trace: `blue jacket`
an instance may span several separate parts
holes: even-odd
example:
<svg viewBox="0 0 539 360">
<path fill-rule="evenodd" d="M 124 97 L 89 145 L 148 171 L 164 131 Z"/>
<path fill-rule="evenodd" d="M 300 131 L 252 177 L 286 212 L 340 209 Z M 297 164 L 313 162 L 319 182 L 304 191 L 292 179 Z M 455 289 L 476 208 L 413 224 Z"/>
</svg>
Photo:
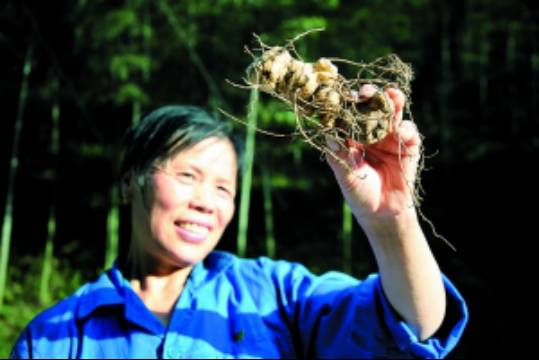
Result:
<svg viewBox="0 0 539 360">
<path fill-rule="evenodd" d="M 448 302 L 447 314 L 443 325 L 433 338 L 420 342 L 389 304 L 382 290 L 379 275 L 371 275 L 362 282 L 342 273 L 330 272 L 318 277 L 299 264 L 262 258 L 256 259 L 241 259 L 227 253 L 215 251 L 202 262 L 195 266 L 175 307 L 167 327 L 163 325 L 134 292 L 118 268 L 114 267 L 101 275 L 96 281 L 86 284 L 71 296 L 37 316 L 22 333 L 12 351 L 13 358 L 230 358 L 245 357 L 275 358 L 284 357 L 323 358 L 402 357 L 407 356 L 442 358 L 455 346 L 467 322 L 467 310 L 464 301 L 452 284 L 444 277 Z"/>
</svg>

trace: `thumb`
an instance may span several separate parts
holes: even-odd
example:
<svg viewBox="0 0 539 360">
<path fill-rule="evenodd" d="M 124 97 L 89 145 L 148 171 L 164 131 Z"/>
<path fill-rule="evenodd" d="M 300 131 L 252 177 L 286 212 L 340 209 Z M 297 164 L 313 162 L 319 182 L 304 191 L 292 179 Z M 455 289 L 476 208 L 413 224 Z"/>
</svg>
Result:
<svg viewBox="0 0 539 360">
<path fill-rule="evenodd" d="M 331 151 L 327 151 L 325 155 L 328 163 L 337 177 L 343 178 L 352 172 L 362 167 L 364 160 L 364 146 L 348 138 L 346 142 L 346 147 L 340 144 L 334 139 L 326 136 L 326 143 Z"/>
<path fill-rule="evenodd" d="M 387 88 L 385 91 L 386 95 L 390 98 L 392 103 L 394 114 L 394 129 L 398 129 L 399 125 L 402 120 L 403 116 L 403 109 L 405 105 L 406 98 L 404 94 L 401 90 L 394 88 Z"/>
</svg>

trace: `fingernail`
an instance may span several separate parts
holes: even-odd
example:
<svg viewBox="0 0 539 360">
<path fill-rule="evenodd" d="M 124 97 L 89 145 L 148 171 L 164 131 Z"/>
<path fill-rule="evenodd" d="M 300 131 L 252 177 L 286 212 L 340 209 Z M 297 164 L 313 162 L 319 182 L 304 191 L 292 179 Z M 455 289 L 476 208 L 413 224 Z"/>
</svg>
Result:
<svg viewBox="0 0 539 360">
<path fill-rule="evenodd" d="M 372 97 L 378 90 L 378 89 L 375 85 L 371 84 L 366 84 L 360 87 L 358 95 L 360 100 L 364 101 Z"/>
<path fill-rule="evenodd" d="M 362 163 L 364 158 L 364 149 L 352 148 L 349 151 L 349 158 L 350 162 L 354 165 L 355 168 L 359 167 Z"/>
</svg>

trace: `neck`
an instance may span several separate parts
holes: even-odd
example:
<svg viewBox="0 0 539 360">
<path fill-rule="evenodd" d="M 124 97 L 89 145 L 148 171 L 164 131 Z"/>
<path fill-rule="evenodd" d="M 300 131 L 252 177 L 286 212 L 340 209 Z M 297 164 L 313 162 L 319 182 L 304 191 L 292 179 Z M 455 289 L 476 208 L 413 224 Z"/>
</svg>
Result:
<svg viewBox="0 0 539 360">
<path fill-rule="evenodd" d="M 186 281 L 192 269 L 192 266 L 182 267 L 174 266 L 160 262 L 147 254 L 144 255 L 140 254 L 137 255 L 131 250 L 127 259 L 122 268 L 124 275 L 137 295 L 141 298 L 145 305 L 163 321 L 162 317 L 168 317 L 182 292 Z"/>
<path fill-rule="evenodd" d="M 126 278 L 130 280 L 135 279 L 141 280 L 147 277 L 173 278 L 180 277 L 187 278 L 191 271 L 192 265 L 181 266 L 176 264 L 173 264 L 150 254 L 150 253 L 143 250 L 138 250 L 131 248 L 128 253 L 127 258 L 122 263 L 122 270 Z"/>
</svg>

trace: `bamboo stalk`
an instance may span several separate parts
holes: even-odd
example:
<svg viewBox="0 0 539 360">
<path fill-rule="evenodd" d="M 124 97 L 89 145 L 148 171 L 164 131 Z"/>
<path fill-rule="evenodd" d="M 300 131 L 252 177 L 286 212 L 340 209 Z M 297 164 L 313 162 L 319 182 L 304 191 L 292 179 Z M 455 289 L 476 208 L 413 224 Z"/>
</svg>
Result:
<svg viewBox="0 0 539 360">
<path fill-rule="evenodd" d="M 273 208 L 272 195 L 271 176 L 263 165 L 261 168 L 263 194 L 264 214 L 266 234 L 265 244 L 267 256 L 271 258 L 274 258 L 276 254 L 276 243 L 274 235 L 274 225 Z"/>
<path fill-rule="evenodd" d="M 343 201 L 343 210 L 342 233 L 342 249 L 343 267 L 343 271 L 350 274 L 352 271 L 352 229 L 353 219 L 351 210 L 346 202 L 347 201 Z"/>
<path fill-rule="evenodd" d="M 51 180 L 52 182 L 52 193 L 49 214 L 47 237 L 40 280 L 39 299 L 42 304 L 47 304 L 51 301 L 50 286 L 50 282 L 52 275 L 54 256 L 54 240 L 56 236 L 56 186 L 58 165 L 59 149 L 60 145 L 59 143 L 60 135 L 59 130 L 60 108 L 58 101 L 58 80 L 55 78 L 53 85 L 55 95 L 51 111 L 51 118 L 52 122 L 51 131 L 51 154 L 53 159 Z"/>
<path fill-rule="evenodd" d="M 15 180 L 19 161 L 18 156 L 21 130 L 23 123 L 23 118 L 28 92 L 28 86 L 29 78 L 32 68 L 33 45 L 31 43 L 28 47 L 25 58 L 18 104 L 17 115 L 14 129 L 12 150 L 10 164 L 10 168 L 3 223 L 2 228 L 1 250 L 0 259 L 0 310 L 3 306 L 8 270 L 9 257 L 12 229 L 13 217 L 13 200 Z"/>
<path fill-rule="evenodd" d="M 237 243 L 238 256 L 245 256 L 247 244 L 248 220 L 252 179 L 252 170 L 255 147 L 255 130 L 257 121 L 258 101 L 258 91 L 255 89 L 251 89 L 250 94 L 250 98 L 248 108 L 248 123 L 246 137 L 245 155 L 244 160 L 245 169 L 242 177 L 241 186 L 241 193 L 239 213 L 239 219 Z"/>
<path fill-rule="evenodd" d="M 107 218 L 107 240 L 105 256 L 105 261 L 104 265 L 105 269 L 110 268 L 113 264 L 118 255 L 119 241 L 119 192 L 117 187 L 113 184 L 109 193 L 110 206 Z"/>
<path fill-rule="evenodd" d="M 110 207 L 107 216 L 107 240 L 105 252 L 104 269 L 110 268 L 118 257 L 119 253 L 120 233 L 120 196 L 116 184 L 113 184 L 109 194 L 109 201 Z M 141 112 L 141 107 L 140 102 L 135 100 L 132 104 L 132 124 L 137 124 L 140 118 Z"/>
<path fill-rule="evenodd" d="M 56 231 L 56 219 L 53 206 L 51 206 L 51 212 L 49 216 L 48 229 L 48 235 L 43 260 L 42 271 L 40 279 L 39 300 L 41 304 L 47 304 L 51 301 L 50 284 L 50 280 L 52 276 L 53 263 L 54 259 L 54 238 Z"/>
</svg>

